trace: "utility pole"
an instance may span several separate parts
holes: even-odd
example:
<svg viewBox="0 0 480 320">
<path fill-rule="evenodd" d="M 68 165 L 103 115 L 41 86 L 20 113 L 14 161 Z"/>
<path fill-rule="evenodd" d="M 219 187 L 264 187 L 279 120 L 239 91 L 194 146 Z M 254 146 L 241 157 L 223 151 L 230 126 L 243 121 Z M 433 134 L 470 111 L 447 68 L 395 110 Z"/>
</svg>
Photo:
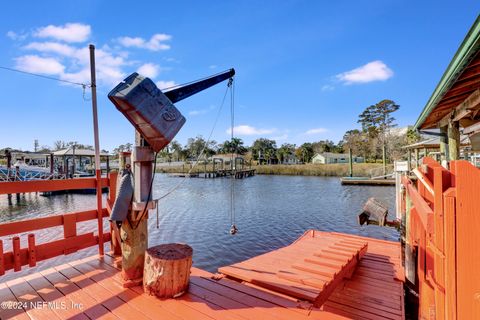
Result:
<svg viewBox="0 0 480 320">
<path fill-rule="evenodd" d="M 98 126 L 97 104 L 96 85 L 95 60 L 95 49 L 94 45 L 90 44 L 89 46 L 90 56 L 91 80 L 92 105 L 93 121 L 94 134 L 95 152 L 95 161 L 96 183 L 97 216 L 98 224 L 99 255 L 103 256 L 104 252 L 103 240 L 103 220 L 102 197 L 101 177 L 100 158 L 99 133 Z"/>
</svg>

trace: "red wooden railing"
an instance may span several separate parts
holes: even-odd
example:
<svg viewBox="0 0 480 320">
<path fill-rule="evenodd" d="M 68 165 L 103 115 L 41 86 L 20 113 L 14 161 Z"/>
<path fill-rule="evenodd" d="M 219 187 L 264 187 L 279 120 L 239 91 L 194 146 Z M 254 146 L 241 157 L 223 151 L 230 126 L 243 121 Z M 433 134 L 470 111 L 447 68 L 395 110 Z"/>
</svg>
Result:
<svg viewBox="0 0 480 320">
<path fill-rule="evenodd" d="M 418 178 L 415 183 L 406 177 L 401 180 L 405 188 L 404 201 L 402 206 L 405 210 L 407 243 L 415 249 L 417 258 L 415 283 L 418 287 L 420 308 L 418 317 L 428 319 L 480 319 L 480 237 L 480 170 L 476 168 L 466 161 L 452 161 L 448 171 L 432 159 L 426 158 L 419 169 Z"/>
<path fill-rule="evenodd" d="M 103 218 L 109 216 L 106 208 L 97 209 L 63 214 L 0 224 L 0 237 L 12 236 L 12 251 L 4 252 L 3 240 L 0 240 L 0 276 L 8 270 L 20 271 L 21 267 L 27 265 L 31 267 L 35 266 L 37 262 L 61 255 L 66 255 L 91 246 L 99 245 L 99 253 L 103 254 L 103 242 L 111 240 L 112 229 L 107 233 L 103 233 Z M 65 190 L 90 189 L 95 189 L 98 181 L 94 178 L 79 178 L 81 179 L 34 181 L 0 182 L 0 194 L 24 193 L 31 192 L 45 192 Z M 19 234 L 60 226 L 63 226 L 63 238 L 42 244 L 36 244 L 34 233 L 28 233 L 28 244 L 26 248 L 21 248 Z M 107 201 L 107 205 L 111 206 L 115 198 L 117 173 L 110 173 L 107 178 L 100 179 L 101 187 L 109 187 L 109 195 Z M 92 232 L 77 234 L 77 223 L 90 220 L 99 220 L 97 235 Z"/>
</svg>

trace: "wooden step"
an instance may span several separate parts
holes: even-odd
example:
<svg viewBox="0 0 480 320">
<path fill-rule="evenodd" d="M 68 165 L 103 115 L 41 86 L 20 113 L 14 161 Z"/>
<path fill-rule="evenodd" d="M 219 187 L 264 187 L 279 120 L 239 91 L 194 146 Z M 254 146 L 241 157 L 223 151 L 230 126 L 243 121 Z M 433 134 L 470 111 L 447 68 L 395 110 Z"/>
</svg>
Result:
<svg viewBox="0 0 480 320">
<path fill-rule="evenodd" d="M 219 272 L 238 280 L 242 280 L 273 291 L 288 295 L 292 297 L 311 301 L 316 306 L 321 306 L 344 278 L 351 278 L 357 264 L 366 252 L 368 246 L 367 242 L 355 239 L 347 239 L 336 236 L 320 237 L 311 238 L 303 238 L 291 245 L 233 265 L 220 268 Z"/>
</svg>

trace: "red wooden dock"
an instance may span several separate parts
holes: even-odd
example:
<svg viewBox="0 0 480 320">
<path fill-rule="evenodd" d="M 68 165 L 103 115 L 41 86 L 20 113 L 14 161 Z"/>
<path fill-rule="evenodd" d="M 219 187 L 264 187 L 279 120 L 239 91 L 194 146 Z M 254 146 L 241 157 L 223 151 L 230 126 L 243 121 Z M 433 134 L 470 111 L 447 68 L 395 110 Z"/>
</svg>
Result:
<svg viewBox="0 0 480 320">
<path fill-rule="evenodd" d="M 190 286 L 188 293 L 176 299 L 161 300 L 144 294 L 141 287 L 123 288 L 119 270 L 114 267 L 112 258 L 107 255 L 102 258 L 95 255 L 15 278 L 3 276 L 12 279 L 0 282 L 0 299 L 4 304 L 0 312 L 0 319 L 194 319 L 343 319 L 347 318 L 362 319 L 404 319 L 403 287 L 400 257 L 400 247 L 398 243 L 334 233 L 314 232 L 307 233 L 294 243 L 296 248 L 310 251 L 312 242 L 327 236 L 341 238 L 347 241 L 368 242 L 368 250 L 360 261 L 352 277 L 341 281 L 321 308 L 316 308 L 310 302 L 265 289 L 249 283 L 243 283 L 225 278 L 217 280 L 212 278 L 213 274 L 192 267 Z"/>
<path fill-rule="evenodd" d="M 350 278 L 357 264 L 367 251 L 368 243 L 363 240 L 346 238 L 341 235 L 325 233 L 317 233 L 317 236 L 311 236 L 303 237 L 291 245 L 264 254 L 233 265 L 220 268 L 220 272 L 233 278 L 245 281 L 268 289 L 312 302 L 317 306 L 321 306 L 336 287 L 345 278 Z"/>
</svg>

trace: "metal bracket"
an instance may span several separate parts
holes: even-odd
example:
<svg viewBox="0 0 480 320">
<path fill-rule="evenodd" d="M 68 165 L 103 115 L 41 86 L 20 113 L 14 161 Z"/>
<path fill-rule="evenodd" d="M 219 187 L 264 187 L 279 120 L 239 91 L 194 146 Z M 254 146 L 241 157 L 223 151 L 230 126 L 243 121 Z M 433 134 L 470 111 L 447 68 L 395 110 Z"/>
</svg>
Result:
<svg viewBox="0 0 480 320">
<path fill-rule="evenodd" d="M 151 147 L 141 147 L 137 146 L 133 148 L 132 161 L 135 162 L 150 162 L 154 161 L 154 155 L 152 151 Z"/>
<path fill-rule="evenodd" d="M 131 207 L 133 211 L 139 211 L 155 209 L 156 207 L 156 201 L 149 201 L 148 204 L 145 202 L 132 202 L 132 207 Z M 147 206 L 147 208 L 144 207 Z"/>
</svg>

